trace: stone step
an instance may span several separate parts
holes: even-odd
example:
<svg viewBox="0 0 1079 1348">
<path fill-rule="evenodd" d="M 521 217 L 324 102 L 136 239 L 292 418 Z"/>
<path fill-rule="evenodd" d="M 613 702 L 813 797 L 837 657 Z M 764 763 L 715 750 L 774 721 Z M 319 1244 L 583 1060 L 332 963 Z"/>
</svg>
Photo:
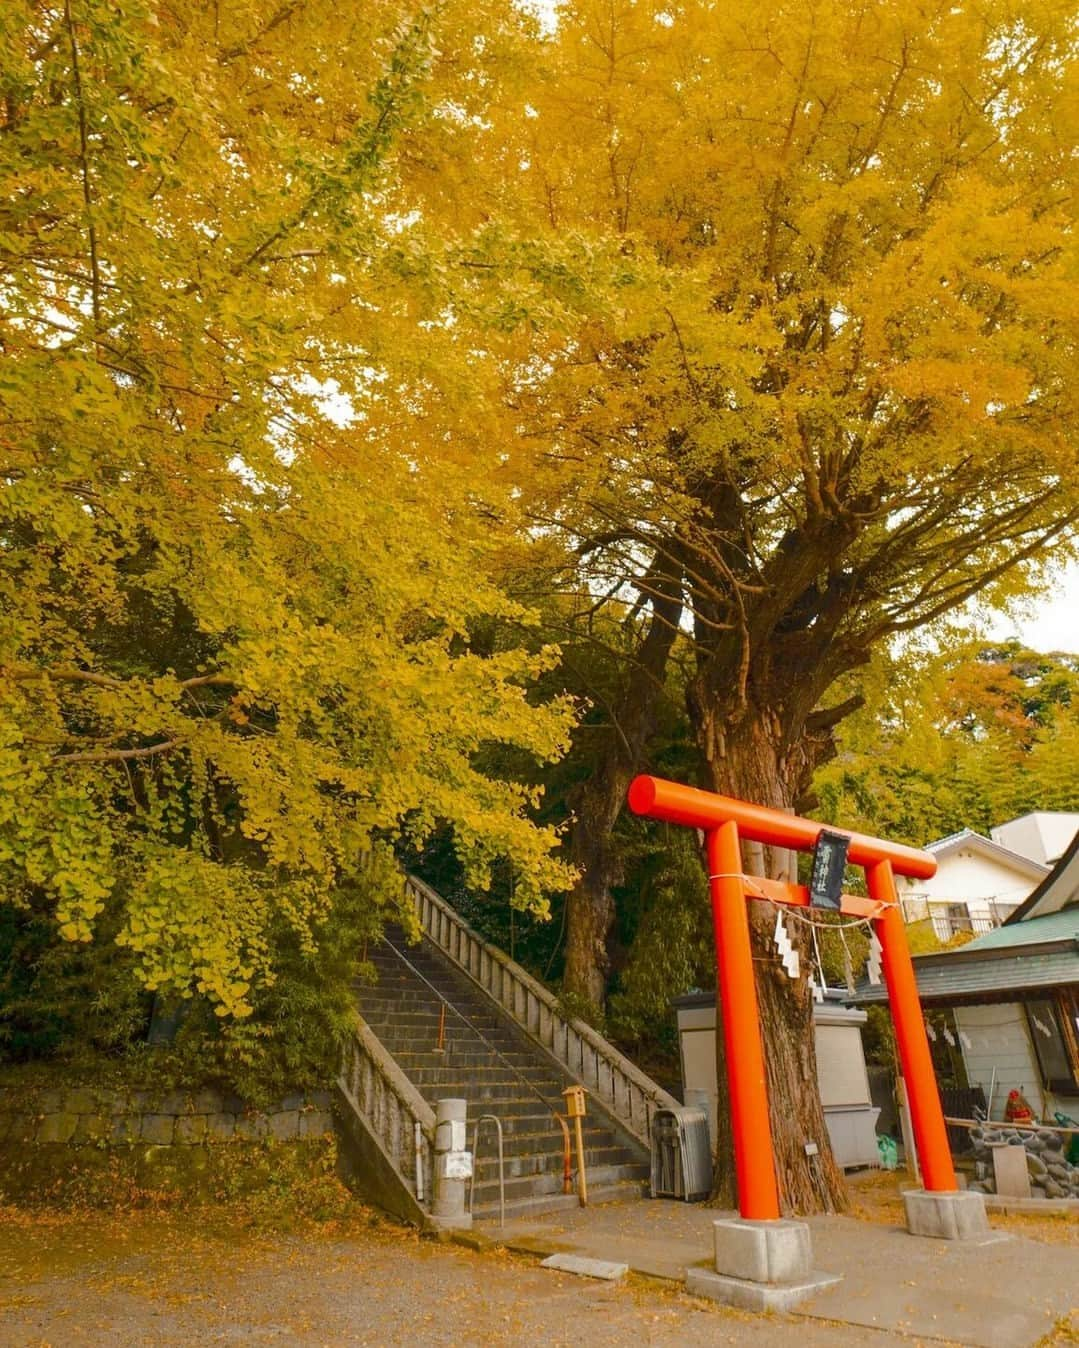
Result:
<svg viewBox="0 0 1079 1348">
<path fill-rule="evenodd" d="M 493 1060 L 498 1064 L 515 1068 L 535 1067 L 537 1063 L 537 1055 L 519 1051 L 499 1051 L 495 1056 L 482 1046 L 475 1048 L 464 1049 L 448 1047 L 440 1052 L 436 1049 L 400 1049 L 394 1056 L 403 1070 L 440 1065 L 467 1072 L 476 1067 L 482 1067 Z M 558 1070 L 551 1066 L 547 1070 Z"/>
<path fill-rule="evenodd" d="M 563 1089 L 573 1078 L 559 1069 L 514 1021 L 454 966 L 427 945 L 402 948 L 415 973 L 386 945 L 369 952 L 379 978 L 374 982 L 356 982 L 357 1004 L 367 1024 L 419 1092 L 432 1105 L 440 1098 L 464 1098 L 468 1103 L 468 1143 L 471 1147 L 475 1121 L 482 1114 L 496 1114 L 503 1127 L 507 1211 L 523 1212 L 548 1206 L 575 1206 L 576 1197 L 563 1197 L 564 1140 L 554 1112 L 564 1112 Z M 585 1120 L 584 1131 L 585 1160 L 591 1192 L 638 1190 L 649 1166 L 610 1126 L 594 1117 Z M 474 1198 L 477 1214 L 497 1211 L 498 1171 L 495 1132 L 489 1125 L 481 1131 Z M 440 1027 L 443 1047 L 438 1049 Z"/>
<path fill-rule="evenodd" d="M 523 1200 L 544 1195 L 561 1195 L 563 1183 L 561 1168 L 556 1171 L 522 1177 L 505 1177 L 505 1195 L 508 1209 L 512 1201 L 515 1207 Z M 603 1187 L 633 1181 L 641 1184 L 647 1177 L 647 1166 L 603 1166 L 587 1171 L 590 1195 L 594 1186 L 597 1190 Z M 499 1187 L 496 1178 L 476 1183 L 474 1191 L 474 1207 L 485 1207 L 493 1201 L 497 1206 Z"/>
<path fill-rule="evenodd" d="M 520 1155 L 504 1154 L 505 1177 L 518 1178 L 556 1172 L 561 1176 L 563 1168 L 563 1156 L 560 1148 L 556 1151 L 542 1153 L 528 1152 Z M 638 1164 L 625 1148 L 605 1147 L 592 1150 L 585 1148 L 585 1163 L 587 1172 L 615 1167 L 633 1166 Z M 491 1154 L 481 1149 L 480 1159 L 475 1165 L 477 1184 L 497 1179 L 498 1169 L 497 1155 L 492 1146 Z M 571 1167 L 576 1170 L 576 1152 L 571 1154 Z"/>
<path fill-rule="evenodd" d="M 502 1119 L 504 1144 L 507 1149 L 543 1151 L 551 1147 L 561 1152 L 563 1144 L 563 1134 L 561 1129 L 549 1114 L 538 1118 L 526 1116 Z M 614 1136 L 611 1130 L 598 1124 L 583 1127 L 582 1135 L 586 1148 L 601 1145 L 625 1145 L 609 1141 Z M 495 1132 L 491 1124 L 485 1124 L 481 1132 L 481 1149 L 486 1150 L 489 1138 L 492 1148 L 495 1144 Z M 468 1129 L 470 1144 L 477 1115 L 469 1120 Z M 571 1147 L 575 1135 L 570 1127 Z M 632 1154 L 627 1148 L 627 1154 Z"/>
<path fill-rule="evenodd" d="M 563 1088 L 561 1079 L 554 1078 L 543 1065 L 523 1066 L 519 1070 L 500 1064 L 496 1059 L 484 1065 L 465 1069 L 436 1062 L 428 1065 L 410 1067 L 410 1079 L 422 1090 L 426 1084 L 456 1084 L 466 1089 L 489 1085 L 501 1084 L 518 1085 L 523 1090 L 534 1088 L 559 1094 Z"/>
<path fill-rule="evenodd" d="M 523 1053 L 516 1042 L 508 1037 L 497 1036 L 445 1036 L 440 1054 L 437 1031 L 418 1035 L 402 1032 L 399 1027 L 368 1022 L 370 1028 L 386 1047 L 393 1045 L 397 1053 L 420 1056 L 435 1054 L 461 1057 L 464 1066 L 477 1065 L 478 1059 L 495 1056 L 512 1061 L 516 1058 L 531 1062 L 544 1062 L 552 1071 L 558 1071 L 557 1067 L 535 1051 L 531 1054 Z"/>
<path fill-rule="evenodd" d="M 576 1192 L 564 1196 L 560 1186 L 556 1193 L 543 1194 L 510 1202 L 507 1195 L 506 1218 L 512 1219 L 573 1210 L 580 1206 Z M 629 1179 L 606 1185 L 589 1186 L 589 1205 L 644 1198 L 647 1194 L 647 1186 L 638 1180 Z M 474 1221 L 480 1229 L 498 1229 L 499 1207 L 497 1182 L 490 1195 L 477 1189 L 473 1206 Z"/>
<path fill-rule="evenodd" d="M 437 1013 L 398 1012 L 391 1009 L 374 1014 L 361 1003 L 359 1009 L 365 1020 L 373 1026 L 382 1026 L 400 1035 L 414 1037 L 418 1042 L 427 1037 L 431 1043 L 437 1043 L 440 1027 L 443 1035 L 443 1042 L 494 1038 L 507 1043 L 518 1045 L 522 1042 L 520 1030 L 511 1029 L 502 1022 L 491 1019 L 472 1018 L 468 1024 L 448 1017 L 443 1026 Z"/>
<path fill-rule="evenodd" d="M 441 1025 L 444 1034 L 499 1034 L 515 1039 L 521 1032 L 514 1027 L 510 1029 L 505 1021 L 486 1012 L 469 1012 L 463 1017 L 447 1013 L 444 1020 L 437 1006 L 407 1005 L 380 1005 L 359 999 L 357 1004 L 362 1015 L 370 1022 L 378 1022 L 407 1027 L 416 1035 L 432 1028 L 436 1033 Z"/>
<path fill-rule="evenodd" d="M 560 1096 L 543 1097 L 513 1093 L 493 1087 L 468 1088 L 466 1084 L 421 1092 L 432 1106 L 437 1099 L 444 1098 L 465 1099 L 469 1104 L 468 1114 L 471 1119 L 487 1113 L 498 1115 L 504 1120 L 545 1111 L 548 1118 L 556 1112 L 562 1112 L 563 1103 Z"/>
</svg>

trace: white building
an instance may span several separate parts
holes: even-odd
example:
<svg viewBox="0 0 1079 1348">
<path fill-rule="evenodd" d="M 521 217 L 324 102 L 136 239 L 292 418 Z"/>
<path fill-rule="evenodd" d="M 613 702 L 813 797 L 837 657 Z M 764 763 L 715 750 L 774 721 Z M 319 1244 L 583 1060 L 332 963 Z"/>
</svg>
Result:
<svg viewBox="0 0 1079 1348">
<path fill-rule="evenodd" d="M 1034 857 L 992 838 L 987 838 L 971 830 L 967 828 L 931 844 L 926 849 L 937 859 L 938 871 L 929 881 L 907 880 L 899 882 L 905 918 L 909 923 L 931 919 L 936 937 L 943 942 L 964 931 L 979 934 L 998 928 L 1047 875 L 1051 868 L 1040 856 Z M 1009 823 L 992 832 L 1001 833 L 1013 827 Z"/>
<path fill-rule="evenodd" d="M 1068 850 L 1003 927 L 991 931 L 956 950 L 919 956 L 913 961 L 922 1004 L 934 1012 L 940 1032 L 960 1049 L 968 1085 L 981 1087 L 995 1119 L 1003 1117 L 1009 1090 L 1020 1090 L 1039 1117 L 1051 1123 L 1058 1112 L 1073 1118 L 1079 1116 L 1079 831 Z M 864 985 L 852 1001 L 865 1006 L 886 1000 L 884 987 Z"/>
<path fill-rule="evenodd" d="M 1038 811 L 1020 817 L 990 830 L 991 839 L 1002 846 L 1049 867 L 1054 866 L 1069 846 L 1079 829 L 1079 813 Z"/>
</svg>

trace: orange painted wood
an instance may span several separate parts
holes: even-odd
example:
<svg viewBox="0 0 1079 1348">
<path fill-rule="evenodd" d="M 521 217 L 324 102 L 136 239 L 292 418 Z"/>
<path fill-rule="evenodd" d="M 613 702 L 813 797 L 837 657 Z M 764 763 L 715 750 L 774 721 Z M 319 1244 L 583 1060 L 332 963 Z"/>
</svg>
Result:
<svg viewBox="0 0 1079 1348">
<path fill-rule="evenodd" d="M 629 786 L 629 805 L 636 814 L 704 830 L 717 955 L 717 985 L 722 1017 L 740 1211 L 743 1219 L 778 1220 L 779 1206 L 746 900 L 757 898 L 798 907 L 812 906 L 807 886 L 743 875 L 740 839 L 801 851 L 813 850 L 823 826 L 818 822 L 644 774 Z M 928 852 L 838 829 L 849 838 L 848 862 L 865 867 L 869 898 L 842 894 L 839 911 L 848 917 L 870 917 L 881 944 L 882 963 L 925 1187 L 942 1193 L 956 1190 L 956 1180 L 920 1002 L 895 883 L 895 874 L 928 879 L 936 873 L 936 861 Z"/>
<path fill-rule="evenodd" d="M 903 1076 L 906 1083 L 912 1122 L 925 1189 L 951 1193 L 957 1185 L 935 1074 L 904 923 L 898 907 L 894 878 L 890 864 L 883 861 L 867 868 L 867 881 L 871 897 L 890 906 L 872 923 L 882 946 L 882 965 Z"/>
<path fill-rule="evenodd" d="M 717 973 L 729 1091 L 740 1216 L 752 1220 L 777 1220 L 780 1215 L 768 1106 L 763 1047 L 761 1037 L 744 883 L 740 874 L 741 860 L 738 826 L 731 820 L 705 835 L 717 957 Z"/>
<path fill-rule="evenodd" d="M 640 775 L 631 783 L 628 795 L 629 807 L 637 814 L 704 830 L 712 829 L 729 821 L 737 823 L 741 838 L 806 852 L 813 849 L 823 825 L 819 822 L 652 776 Z M 930 878 L 936 873 L 937 862 L 929 853 L 900 844 L 835 828 L 850 839 L 848 862 L 865 867 L 887 859 L 895 873 L 916 878 Z"/>
<path fill-rule="evenodd" d="M 746 900 L 763 899 L 792 906 L 803 907 L 812 906 L 808 887 L 754 876 L 744 876 Z M 861 896 L 842 894 L 839 912 L 843 915 L 856 918 L 873 917 L 879 913 L 880 903 L 874 899 Z"/>
</svg>

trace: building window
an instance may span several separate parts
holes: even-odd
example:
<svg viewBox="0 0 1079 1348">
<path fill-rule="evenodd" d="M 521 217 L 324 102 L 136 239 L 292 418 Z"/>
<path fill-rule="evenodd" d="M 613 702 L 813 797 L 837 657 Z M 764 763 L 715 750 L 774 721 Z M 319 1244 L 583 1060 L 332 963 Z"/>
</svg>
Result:
<svg viewBox="0 0 1079 1348">
<path fill-rule="evenodd" d="M 1048 1090 L 1057 1094 L 1079 1095 L 1079 1003 L 1073 990 L 1067 989 L 1050 998 L 1027 1001 L 1026 1010 L 1031 1039 L 1034 1046 L 1043 1083 Z"/>
</svg>

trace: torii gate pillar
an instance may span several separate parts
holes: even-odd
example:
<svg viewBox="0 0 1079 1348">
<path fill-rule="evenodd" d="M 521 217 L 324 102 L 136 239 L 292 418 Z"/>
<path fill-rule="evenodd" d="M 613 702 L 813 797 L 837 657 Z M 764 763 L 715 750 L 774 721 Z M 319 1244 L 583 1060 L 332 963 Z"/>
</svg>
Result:
<svg viewBox="0 0 1079 1348">
<path fill-rule="evenodd" d="M 751 1309 L 785 1309 L 832 1278 L 811 1273 L 808 1225 L 781 1220 L 768 1106 L 764 1055 L 756 993 L 740 844 L 743 839 L 808 852 L 816 847 L 822 826 L 814 821 L 650 776 L 640 776 L 630 785 L 629 804 L 634 813 L 704 831 L 717 958 L 717 990 L 721 1005 L 740 1217 L 736 1222 L 716 1222 L 716 1274 L 694 1274 L 699 1292 Z M 958 1191 L 917 988 L 895 885 L 894 873 L 925 878 L 935 874 L 936 861 L 928 852 L 838 829 L 846 835 L 849 863 L 865 867 L 869 898 L 842 895 L 840 912 L 871 920 L 882 949 L 882 963 L 926 1190 L 904 1193 L 910 1232 L 946 1238 L 985 1237 L 989 1231 L 982 1195 Z M 803 908 L 812 902 L 807 887 L 753 878 L 758 897 Z M 771 1276 L 781 1268 L 784 1279 Z"/>
</svg>

